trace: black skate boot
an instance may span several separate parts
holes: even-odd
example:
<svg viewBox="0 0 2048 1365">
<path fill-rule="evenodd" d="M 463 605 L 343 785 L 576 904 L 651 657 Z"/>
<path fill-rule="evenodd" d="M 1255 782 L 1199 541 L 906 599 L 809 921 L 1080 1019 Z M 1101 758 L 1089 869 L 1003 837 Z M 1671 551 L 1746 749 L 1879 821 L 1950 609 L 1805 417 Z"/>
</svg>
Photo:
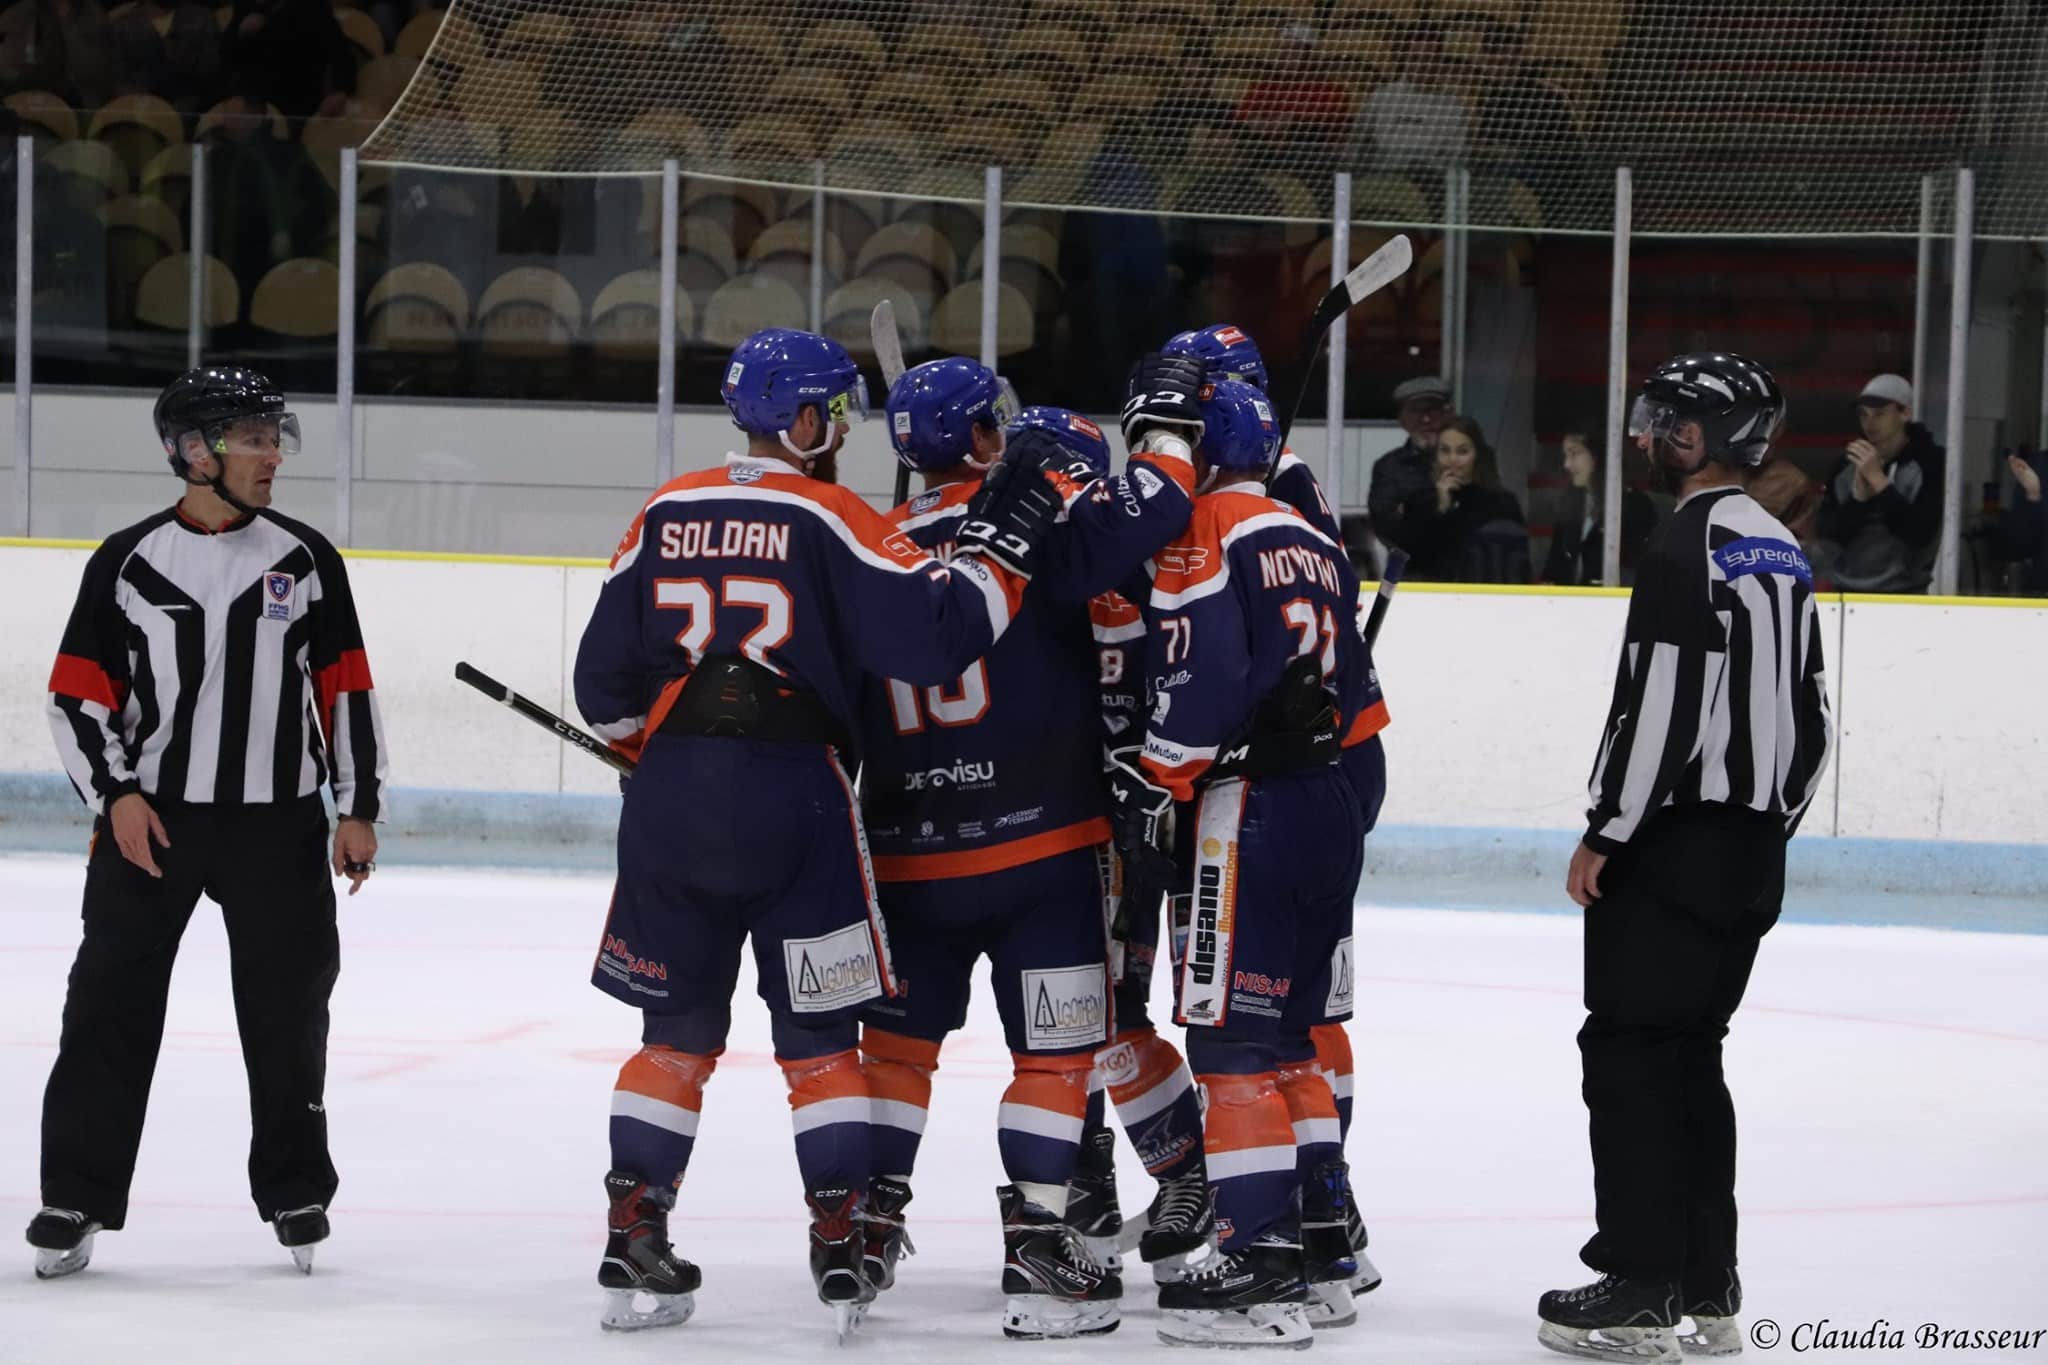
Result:
<svg viewBox="0 0 2048 1365">
<path fill-rule="evenodd" d="M 1351 1252 L 1357 1268 L 1350 1282 L 1350 1287 L 1354 1295 L 1368 1293 L 1380 1286 L 1382 1277 L 1367 1255 L 1368 1235 L 1357 1199 L 1351 1188 L 1347 1168 L 1345 1180 L 1346 1226 Z"/>
<path fill-rule="evenodd" d="M 330 1236 L 330 1226 L 322 1205 L 311 1205 L 296 1209 L 279 1211 L 272 1220 L 278 1242 L 289 1250 L 296 1266 L 304 1275 L 312 1273 L 315 1245 Z"/>
<path fill-rule="evenodd" d="M 809 1191 L 807 1198 L 811 1213 L 809 1261 L 819 1299 L 834 1310 L 836 1335 L 842 1344 L 860 1324 L 877 1291 L 864 1273 L 864 1221 L 860 1194 L 845 1188 Z"/>
<path fill-rule="evenodd" d="M 83 1270 L 90 1262 L 94 1236 L 102 1224 L 83 1213 L 73 1210 L 44 1207 L 31 1221 L 26 1232 L 27 1242 L 37 1250 L 34 1272 L 38 1279 L 54 1279 Z"/>
<path fill-rule="evenodd" d="M 1306 1309 L 1311 1297 L 1305 1280 L 1302 1247 L 1292 1226 L 1282 1223 L 1235 1252 L 1216 1253 L 1192 1267 L 1188 1275 L 1159 1287 L 1160 1325 L 1156 1334 L 1167 1345 L 1209 1347 L 1307 1349 L 1314 1339 Z"/>
<path fill-rule="evenodd" d="M 610 1204 L 607 1245 L 597 1279 L 608 1295 L 600 1326 L 606 1330 L 633 1330 L 683 1324 L 694 1312 L 694 1292 L 701 1284 L 699 1268 L 675 1255 L 668 1238 L 667 1217 L 674 1204 L 674 1191 L 666 1186 L 648 1186 L 626 1172 L 611 1171 L 604 1180 Z M 636 1307 L 636 1295 L 651 1298 L 651 1307 Z"/>
<path fill-rule="evenodd" d="M 1743 1340 L 1739 1319 L 1742 1297 L 1739 1276 L 1734 1268 L 1709 1272 L 1688 1272 L 1681 1281 L 1680 1316 L 1691 1319 L 1692 1331 L 1679 1330 L 1678 1338 L 1683 1354 L 1702 1356 L 1729 1356 L 1741 1353 Z"/>
<path fill-rule="evenodd" d="M 1001 1285 L 1006 1296 L 1004 1332 L 1007 1337 L 1031 1340 L 1103 1334 L 1114 1331 L 1120 1322 L 1121 1277 L 1095 1260 L 1073 1228 L 1043 1206 L 1033 1202 L 1014 1184 L 997 1189 L 1006 1249 Z"/>
<path fill-rule="evenodd" d="M 877 1293 L 894 1286 L 897 1263 L 905 1256 L 915 1254 L 915 1247 L 907 1233 L 903 1212 L 913 1196 L 907 1183 L 884 1177 L 871 1179 L 864 1224 L 863 1274 Z"/>
<path fill-rule="evenodd" d="M 1107 1269 L 1121 1272 L 1119 1237 L 1124 1225 L 1118 1202 L 1114 1163 L 1114 1131 L 1104 1127 L 1085 1131 L 1073 1177 L 1069 1180 L 1066 1221 L 1082 1238 L 1092 1256 Z"/>
<path fill-rule="evenodd" d="M 1356 1324 L 1357 1312 L 1350 1284 L 1358 1269 L 1351 1250 L 1348 1226 L 1348 1167 L 1340 1160 L 1318 1167 L 1302 1185 L 1302 1241 L 1305 1279 L 1311 1294 L 1306 1313 L 1313 1329 L 1334 1329 Z"/>
<path fill-rule="evenodd" d="M 1190 1172 L 1161 1182 L 1149 1206 L 1136 1222 L 1142 1225 L 1135 1244 L 1141 1259 L 1152 1266 L 1155 1283 L 1165 1284 L 1186 1274 L 1192 1264 L 1216 1245 L 1215 1207 L 1205 1165 L 1199 1158 Z"/>
<path fill-rule="evenodd" d="M 1676 1365 L 1683 1357 L 1674 1332 L 1679 1316 L 1678 1284 L 1668 1279 L 1603 1275 L 1598 1281 L 1572 1289 L 1546 1292 L 1539 1300 L 1539 1341 L 1552 1350 L 1588 1358 Z"/>
</svg>

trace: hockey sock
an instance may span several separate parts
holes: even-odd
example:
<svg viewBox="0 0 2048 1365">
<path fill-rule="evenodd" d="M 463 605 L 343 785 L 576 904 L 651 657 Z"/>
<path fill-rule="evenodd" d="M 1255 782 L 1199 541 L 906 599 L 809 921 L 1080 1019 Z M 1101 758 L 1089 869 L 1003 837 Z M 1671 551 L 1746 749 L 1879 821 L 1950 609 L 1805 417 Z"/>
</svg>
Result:
<svg viewBox="0 0 2048 1365">
<path fill-rule="evenodd" d="M 1353 1056 L 1345 1025 L 1340 1022 L 1314 1026 L 1310 1031 L 1318 1061 L 1325 1074 L 1334 1098 L 1339 1122 L 1340 1145 L 1347 1141 L 1353 1110 Z"/>
<path fill-rule="evenodd" d="M 694 1054 L 655 1045 L 644 1047 L 624 1064 L 614 1086 L 609 1127 L 612 1169 L 633 1174 L 648 1185 L 659 1187 L 680 1185 L 693 1148 L 702 1105 L 702 1089 L 715 1068 L 718 1053 Z"/>
<path fill-rule="evenodd" d="M 1281 1095 L 1276 1074 L 1270 1071 L 1254 1075 L 1202 1074 L 1198 1079 L 1208 1096 L 1204 1146 L 1211 1187 L 1214 1192 L 1220 1249 L 1227 1252 L 1239 1250 L 1268 1228 L 1287 1219 L 1294 1209 L 1298 1182 L 1295 1140 L 1286 1100 Z"/>
<path fill-rule="evenodd" d="M 938 1068 L 940 1044 L 868 1027 L 863 1030 L 861 1042 L 862 1070 L 871 1097 L 872 1147 L 872 1173 L 907 1181 L 912 1173 L 927 1118 L 933 1074 Z"/>
<path fill-rule="evenodd" d="M 1043 1056 L 1013 1052 L 1014 1075 L 999 1108 L 998 1146 L 1007 1177 L 1034 1203 L 1064 1217 L 1068 1182 L 1073 1178 L 1088 1102 L 1088 1077 L 1094 1061 L 1091 1053 Z"/>
<path fill-rule="evenodd" d="M 1113 1046 L 1100 1055 L 1100 1072 L 1107 1078 L 1119 1121 L 1147 1172 L 1162 1181 L 1186 1174 L 1200 1158 L 1202 1147 L 1202 1117 L 1193 1077 L 1177 1049 L 1150 1028 L 1120 1031 Z"/>
<path fill-rule="evenodd" d="M 1305 1180 L 1322 1165 L 1341 1160 L 1343 1151 L 1338 1113 L 1332 1090 L 1316 1060 L 1310 1059 L 1282 1064 L 1277 1073 L 1278 1085 L 1289 1111 L 1296 1149 L 1298 1174 Z"/>
<path fill-rule="evenodd" d="M 811 1059 L 777 1058 L 788 1084 L 797 1159 L 802 1179 L 807 1190 L 846 1189 L 865 1193 L 872 1167 L 869 1118 L 870 1100 L 856 1051 L 850 1049 Z"/>
</svg>

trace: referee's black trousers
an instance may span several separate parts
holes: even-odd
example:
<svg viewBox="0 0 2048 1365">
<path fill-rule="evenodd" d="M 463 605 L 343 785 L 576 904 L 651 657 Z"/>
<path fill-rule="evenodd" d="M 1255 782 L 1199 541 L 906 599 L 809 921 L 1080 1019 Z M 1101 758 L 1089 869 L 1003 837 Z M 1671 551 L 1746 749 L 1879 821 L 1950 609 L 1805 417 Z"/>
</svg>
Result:
<svg viewBox="0 0 2048 1365">
<path fill-rule="evenodd" d="M 1661 811 L 1605 867 L 1599 880 L 1602 894 L 1584 914 L 1584 998 L 1588 1016 L 1578 1036 L 1595 1179 L 1597 1232 L 1581 1251 L 1583 1262 L 1602 1273 L 1679 1278 L 1736 1267 L 1736 1118 L 1722 1068 L 1722 1042 L 1746 988 L 1761 939 L 1778 918 L 1783 892 L 1785 841 L 1781 819 L 1717 804 Z"/>
<path fill-rule="evenodd" d="M 327 817 L 317 796 L 286 803 L 238 806 L 183 805 L 151 800 L 166 828 L 171 847 L 154 849 L 161 880 L 125 861 L 104 818 L 97 827 L 83 898 L 83 940 L 69 978 L 58 1057 L 45 1092 L 40 1180 L 45 1205 L 82 1211 L 110 1229 L 122 1228 L 151 1083 L 164 1028 L 167 993 L 180 938 L 202 893 L 220 903 L 230 950 L 230 977 L 250 1095 L 252 1130 L 248 1171 L 260 1216 L 331 1200 L 338 1182 L 328 1154 L 323 1094 L 329 999 L 339 969 L 336 906 L 326 850 Z"/>
</svg>

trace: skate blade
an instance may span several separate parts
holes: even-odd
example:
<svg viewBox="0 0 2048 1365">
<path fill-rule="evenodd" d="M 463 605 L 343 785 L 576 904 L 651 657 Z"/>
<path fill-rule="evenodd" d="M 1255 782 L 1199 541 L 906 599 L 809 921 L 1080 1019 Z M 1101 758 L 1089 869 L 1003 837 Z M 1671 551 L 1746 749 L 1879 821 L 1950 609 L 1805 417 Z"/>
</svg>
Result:
<svg viewBox="0 0 2048 1365">
<path fill-rule="evenodd" d="M 1345 1281 L 1314 1283 L 1309 1286 L 1311 1297 L 1306 1310 L 1311 1329 L 1328 1330 L 1353 1326 L 1358 1320 L 1358 1313 L 1351 1289 Z"/>
<path fill-rule="evenodd" d="M 1177 1282 L 1186 1278 L 1204 1265 L 1217 1251 L 1212 1239 L 1203 1245 L 1185 1253 L 1177 1253 L 1148 1262 L 1155 1286 Z"/>
<path fill-rule="evenodd" d="M 841 1346 L 846 1345 L 865 1320 L 869 1304 L 864 1301 L 840 1301 L 831 1305 L 834 1310 L 836 1341 Z"/>
<path fill-rule="evenodd" d="M 659 1327 L 678 1326 L 688 1321 L 694 1312 L 694 1296 L 690 1293 L 667 1295 L 629 1289 L 613 1289 L 606 1292 L 606 1305 L 599 1324 L 604 1331 L 636 1331 Z M 652 1307 L 637 1307 L 636 1300 L 647 1300 Z"/>
<path fill-rule="evenodd" d="M 1352 1254 L 1358 1268 L 1349 1281 L 1349 1286 L 1354 1295 L 1368 1293 L 1378 1288 L 1382 1282 L 1381 1276 L 1362 1248 L 1354 1248 Z"/>
<path fill-rule="evenodd" d="M 1168 1346 L 1222 1349 L 1308 1349 L 1313 1343 L 1313 1333 L 1303 1304 L 1267 1304 L 1232 1310 L 1163 1310 L 1157 1337 Z"/>
<path fill-rule="evenodd" d="M 1120 1305 L 1116 1300 L 1086 1301 L 1061 1300 L 1048 1295 L 1013 1295 L 1006 1298 L 1003 1330 L 1006 1337 L 1022 1340 L 1060 1339 L 1110 1333 L 1120 1326 Z"/>
<path fill-rule="evenodd" d="M 1541 1344 L 1560 1353 L 1593 1359 L 1651 1363 L 1655 1365 L 1678 1365 L 1684 1358 L 1672 1328 L 1571 1328 L 1543 1321 L 1539 1326 L 1538 1339 Z"/>
<path fill-rule="evenodd" d="M 77 1246 L 66 1250 L 36 1249 L 34 1272 L 37 1278 L 46 1280 L 64 1277 L 81 1271 L 89 1265 L 92 1251 L 93 1234 L 87 1233 Z"/>
<path fill-rule="evenodd" d="M 291 1257 L 296 1268 L 304 1275 L 309 1275 L 313 1272 L 315 1247 L 311 1245 L 289 1247 Z"/>
<path fill-rule="evenodd" d="M 1126 1218 L 1116 1239 L 1118 1250 L 1126 1255 L 1138 1251 L 1144 1233 L 1149 1227 L 1149 1219 L 1146 1213 L 1142 1211 Z"/>
<path fill-rule="evenodd" d="M 1682 1353 L 1687 1356 L 1720 1357 L 1739 1355 L 1743 1349 L 1743 1339 L 1738 1316 L 1692 1316 L 1694 1330 L 1689 1333 L 1680 1331 L 1677 1336 Z"/>
</svg>

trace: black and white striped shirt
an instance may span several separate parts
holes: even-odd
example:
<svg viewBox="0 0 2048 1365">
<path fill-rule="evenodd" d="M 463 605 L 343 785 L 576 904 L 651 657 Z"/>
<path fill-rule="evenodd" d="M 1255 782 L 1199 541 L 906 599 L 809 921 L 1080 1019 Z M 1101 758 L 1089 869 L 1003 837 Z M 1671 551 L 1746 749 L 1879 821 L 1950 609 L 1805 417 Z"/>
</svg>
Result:
<svg viewBox="0 0 2048 1365">
<path fill-rule="evenodd" d="M 83 799 L 97 814 L 128 791 L 195 804 L 271 803 L 313 795 L 331 778 L 337 812 L 370 820 L 382 818 L 386 757 L 381 722 L 345 569 L 331 543 L 310 528 L 265 509 L 212 533 L 172 508 L 109 537 L 91 556 L 52 671 L 48 709 L 60 757 Z"/>
<path fill-rule="evenodd" d="M 1640 560 L 1607 727 L 1592 771 L 1586 845 L 1612 855 L 1665 806 L 1716 802 L 1782 816 L 1789 838 L 1814 794 L 1830 756 L 1833 728 L 1810 567 L 1791 533 L 1738 487 L 1694 492 L 1653 534 Z"/>
</svg>

